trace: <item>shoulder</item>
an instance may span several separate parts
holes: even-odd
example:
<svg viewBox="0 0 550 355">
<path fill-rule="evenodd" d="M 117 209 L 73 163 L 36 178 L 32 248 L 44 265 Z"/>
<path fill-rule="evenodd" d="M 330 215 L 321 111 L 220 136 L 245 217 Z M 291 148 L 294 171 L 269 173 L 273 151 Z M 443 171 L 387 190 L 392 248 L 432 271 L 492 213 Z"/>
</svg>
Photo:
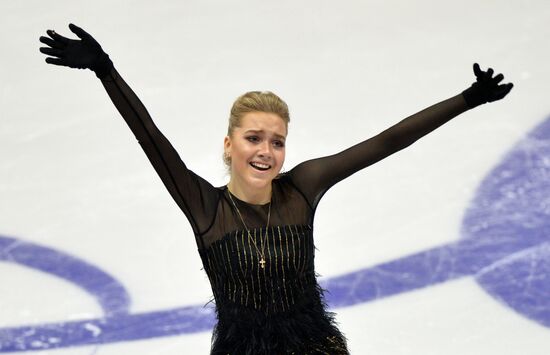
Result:
<svg viewBox="0 0 550 355">
<path fill-rule="evenodd" d="M 291 172 L 285 172 L 278 175 L 273 181 L 273 185 L 275 193 L 277 193 L 283 196 L 288 200 L 292 200 L 297 198 L 301 200 L 305 198 L 305 197 L 302 191 L 297 185 L 295 181 L 295 178 Z"/>
<path fill-rule="evenodd" d="M 273 185 L 277 185 L 281 187 L 290 187 L 294 186 L 292 174 L 289 174 L 289 172 L 283 172 L 285 173 L 281 173 L 274 179 L 273 180 Z"/>
</svg>

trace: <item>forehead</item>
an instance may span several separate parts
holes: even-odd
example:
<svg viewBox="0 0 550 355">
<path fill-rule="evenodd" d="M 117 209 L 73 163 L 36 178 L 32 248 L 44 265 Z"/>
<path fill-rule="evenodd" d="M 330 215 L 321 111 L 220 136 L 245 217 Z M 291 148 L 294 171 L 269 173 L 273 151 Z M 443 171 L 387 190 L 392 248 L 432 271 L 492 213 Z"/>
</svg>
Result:
<svg viewBox="0 0 550 355">
<path fill-rule="evenodd" d="M 264 131 L 265 133 L 277 135 L 284 137 L 286 137 L 287 133 L 287 127 L 283 119 L 278 115 L 273 113 L 263 112 L 248 112 L 241 118 L 240 125 L 241 126 L 237 128 L 244 132 L 249 131 Z"/>
</svg>

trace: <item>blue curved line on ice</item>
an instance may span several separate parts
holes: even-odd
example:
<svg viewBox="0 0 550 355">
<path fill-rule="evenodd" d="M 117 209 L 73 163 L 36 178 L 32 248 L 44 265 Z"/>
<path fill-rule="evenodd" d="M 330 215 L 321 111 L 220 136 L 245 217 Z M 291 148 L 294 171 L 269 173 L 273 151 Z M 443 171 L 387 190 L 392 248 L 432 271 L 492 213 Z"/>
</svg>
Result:
<svg viewBox="0 0 550 355">
<path fill-rule="evenodd" d="M 476 281 L 490 294 L 502 303 L 523 315 L 545 326 L 550 328 L 550 119 L 547 119 L 517 144 L 505 158 L 484 180 L 480 186 L 475 198 L 466 212 L 461 234 L 464 238 L 497 244 L 495 249 L 501 250 L 508 245 L 524 245 L 523 249 L 513 252 L 476 274 Z"/>
<path fill-rule="evenodd" d="M 487 176 L 480 185 L 464 217 L 460 233 L 461 239 L 455 243 L 425 251 L 393 261 L 330 279 L 324 284 L 330 291 L 327 299 L 332 306 L 348 306 L 394 295 L 462 277 L 472 275 L 481 286 L 500 302 L 544 326 L 550 328 L 550 123 L 550 117 L 538 126 L 515 146 Z"/>
<path fill-rule="evenodd" d="M 0 353 L 7 352 L 19 352 L 70 347 L 82 345 L 102 344 L 117 342 L 146 339 L 207 331 L 211 330 L 215 323 L 214 307 L 204 308 L 200 306 L 190 306 L 146 313 L 119 315 L 109 318 L 104 318 L 67 322 L 32 325 L 20 327 L 0 328 Z"/>
<path fill-rule="evenodd" d="M 104 314 L 108 317 L 128 313 L 130 298 L 122 284 L 105 272 L 90 264 L 67 254 L 50 248 L 4 236 L 0 236 L 0 261 L 15 263 L 56 276 L 80 287 L 95 298 L 103 309 Z"/>
<path fill-rule="evenodd" d="M 327 299 L 332 306 L 340 307 L 352 305 L 402 293 L 458 278 L 472 275 L 483 288 L 502 303 L 543 326 L 550 327 L 550 123 L 550 117 L 537 127 L 526 137 L 520 141 L 484 179 L 465 214 L 458 242 L 418 253 L 393 261 L 330 279 L 324 284 L 330 291 Z"/>
<path fill-rule="evenodd" d="M 425 251 L 344 275 L 319 281 L 327 291 L 326 300 L 331 307 L 345 307 L 411 291 L 466 276 L 474 276 L 481 286 L 500 301 L 529 318 L 550 328 L 550 284 L 547 280 L 550 273 L 550 192 L 549 188 L 550 174 L 550 118 L 538 127 L 513 149 L 482 183 L 475 198 L 466 213 L 461 232 L 462 239 L 454 243 Z M 117 314 L 106 318 L 0 329 L 0 352 L 26 351 L 133 340 L 205 331 L 210 330 L 215 323 L 214 307 L 190 306 L 180 308 L 137 314 Z M 104 289 L 98 282 L 89 289 L 97 293 L 95 288 Z M 50 261 L 55 262 L 56 257 L 53 253 Z M 42 266 L 50 273 L 47 265 Z"/>
</svg>

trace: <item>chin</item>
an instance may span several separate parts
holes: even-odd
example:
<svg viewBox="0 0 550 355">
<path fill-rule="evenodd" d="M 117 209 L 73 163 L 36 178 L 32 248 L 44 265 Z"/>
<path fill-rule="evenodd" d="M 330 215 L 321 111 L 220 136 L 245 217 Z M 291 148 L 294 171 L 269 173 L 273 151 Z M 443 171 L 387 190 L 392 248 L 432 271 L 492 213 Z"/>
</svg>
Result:
<svg viewBox="0 0 550 355">
<path fill-rule="evenodd" d="M 247 180 L 250 185 L 256 187 L 261 188 L 271 184 L 272 180 L 276 178 L 279 174 L 267 174 L 263 176 L 249 176 Z"/>
<path fill-rule="evenodd" d="M 258 188 L 263 188 L 271 184 L 271 183 L 274 178 L 275 177 L 266 177 L 260 178 L 256 177 L 252 177 L 248 179 L 248 184 L 249 182 L 250 186 Z"/>
</svg>

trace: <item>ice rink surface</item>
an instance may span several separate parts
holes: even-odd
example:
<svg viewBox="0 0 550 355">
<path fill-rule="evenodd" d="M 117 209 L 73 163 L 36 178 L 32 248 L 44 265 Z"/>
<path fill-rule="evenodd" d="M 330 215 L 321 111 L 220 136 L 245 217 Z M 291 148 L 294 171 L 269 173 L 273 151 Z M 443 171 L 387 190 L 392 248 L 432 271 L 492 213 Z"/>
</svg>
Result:
<svg viewBox="0 0 550 355">
<path fill-rule="evenodd" d="M 0 1 L 0 143 L 0 353 L 24 352 L 53 355 L 145 355 L 208 354 L 213 320 L 210 285 L 202 266 L 190 225 L 170 197 L 133 136 L 92 72 L 45 65 L 38 39 L 48 28 L 74 38 L 67 27 L 71 21 L 93 34 L 190 168 L 218 187 L 228 182 L 221 158 L 229 108 L 236 97 L 249 90 L 272 90 L 290 105 L 291 119 L 287 148 L 286 171 L 304 160 L 335 153 L 374 135 L 411 114 L 461 92 L 473 82 L 472 63 L 493 67 L 516 85 L 506 99 L 468 111 L 406 149 L 338 183 L 323 198 L 315 218 L 316 268 L 352 354 L 545 355 L 550 353 L 550 31 L 550 5 L 545 0 L 521 1 L 286 1 L 23 1 Z"/>
</svg>

